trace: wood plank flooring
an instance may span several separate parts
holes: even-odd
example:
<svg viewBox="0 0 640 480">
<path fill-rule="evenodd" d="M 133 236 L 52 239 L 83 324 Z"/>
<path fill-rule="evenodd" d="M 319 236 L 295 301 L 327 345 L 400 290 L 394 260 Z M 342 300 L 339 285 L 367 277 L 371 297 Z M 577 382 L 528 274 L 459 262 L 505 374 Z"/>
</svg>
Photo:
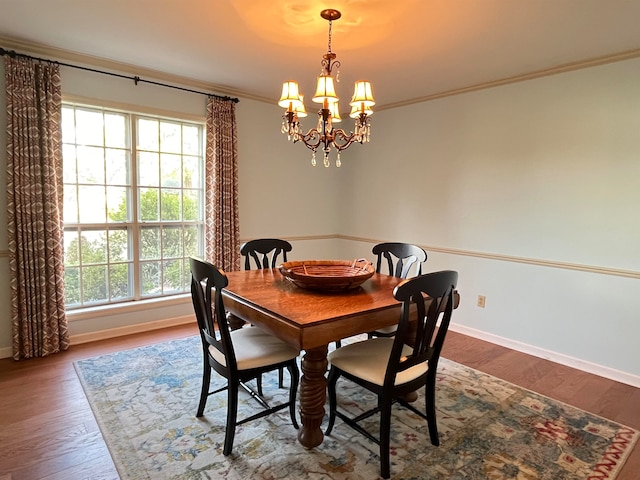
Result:
<svg viewBox="0 0 640 480">
<path fill-rule="evenodd" d="M 115 480 L 119 478 L 73 367 L 75 360 L 181 337 L 197 334 L 195 326 L 187 325 L 76 346 L 63 353 L 45 358 L 16 362 L 10 359 L 0 359 L 0 480 Z M 529 389 L 640 430 L 640 389 L 606 379 L 450 331 L 442 354 L 446 357 Z M 638 480 L 640 476 L 640 444 L 636 446 L 617 480 Z"/>
</svg>

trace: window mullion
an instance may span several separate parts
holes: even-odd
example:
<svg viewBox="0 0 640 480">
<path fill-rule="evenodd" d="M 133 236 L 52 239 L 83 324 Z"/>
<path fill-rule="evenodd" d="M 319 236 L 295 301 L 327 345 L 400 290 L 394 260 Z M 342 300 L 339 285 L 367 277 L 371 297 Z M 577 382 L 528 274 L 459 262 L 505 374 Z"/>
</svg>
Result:
<svg viewBox="0 0 640 480">
<path fill-rule="evenodd" d="M 140 249 L 140 240 L 141 232 L 138 212 L 139 212 L 138 200 L 139 196 L 138 173 L 137 134 L 137 116 L 133 114 L 130 117 L 130 127 L 131 131 L 130 138 L 131 144 L 130 148 L 131 156 L 131 218 L 131 227 L 133 231 L 132 240 L 133 266 L 133 296 L 135 300 L 140 300 L 141 296 Z"/>
</svg>

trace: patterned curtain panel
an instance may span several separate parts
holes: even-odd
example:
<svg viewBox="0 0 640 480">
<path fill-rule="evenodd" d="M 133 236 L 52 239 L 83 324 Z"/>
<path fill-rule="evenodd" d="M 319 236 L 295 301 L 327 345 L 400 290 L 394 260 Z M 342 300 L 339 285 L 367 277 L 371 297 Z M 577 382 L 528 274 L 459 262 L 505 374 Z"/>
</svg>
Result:
<svg viewBox="0 0 640 480">
<path fill-rule="evenodd" d="M 69 338 L 64 305 L 63 222 L 62 209 L 63 199 L 61 135 L 61 92 L 59 66 L 5 56 L 7 111 L 7 193 L 8 241 L 10 272 L 11 309 L 13 333 L 13 358 L 17 359 L 45 356 L 69 348 Z"/>
<path fill-rule="evenodd" d="M 215 97 L 209 97 L 207 105 L 207 129 L 205 179 L 206 184 L 205 227 L 205 258 L 224 270 L 231 271 L 240 269 L 238 206 L 237 128 L 235 117 L 235 104 L 234 100 Z"/>
</svg>

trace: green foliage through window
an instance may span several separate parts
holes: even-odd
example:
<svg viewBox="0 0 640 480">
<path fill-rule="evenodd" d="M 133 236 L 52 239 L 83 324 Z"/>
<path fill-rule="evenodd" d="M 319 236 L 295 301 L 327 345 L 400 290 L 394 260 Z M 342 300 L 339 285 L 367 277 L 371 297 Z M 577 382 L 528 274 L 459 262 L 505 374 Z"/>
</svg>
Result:
<svg viewBox="0 0 640 480">
<path fill-rule="evenodd" d="M 188 257 L 203 254 L 203 125 L 112 111 L 104 109 L 65 104 L 63 108 L 63 154 L 65 241 L 65 295 L 68 308 L 97 305 L 186 292 L 189 287 Z"/>
</svg>

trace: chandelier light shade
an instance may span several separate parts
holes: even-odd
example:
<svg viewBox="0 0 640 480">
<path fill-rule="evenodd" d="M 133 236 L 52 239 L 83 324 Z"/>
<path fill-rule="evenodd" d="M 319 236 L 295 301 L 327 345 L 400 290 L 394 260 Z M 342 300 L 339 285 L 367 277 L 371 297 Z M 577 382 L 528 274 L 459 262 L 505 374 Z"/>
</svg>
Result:
<svg viewBox="0 0 640 480">
<path fill-rule="evenodd" d="M 340 153 L 354 143 L 362 144 L 370 141 L 370 117 L 373 113 L 375 102 L 370 82 L 361 80 L 355 83 L 354 92 L 350 102 L 351 110 L 349 117 L 355 120 L 354 131 L 348 133 L 341 129 L 334 128 L 334 123 L 341 122 L 338 104 L 339 98 L 336 92 L 332 70 L 340 67 L 340 62 L 336 60 L 336 54 L 331 51 L 332 22 L 340 18 L 342 13 L 333 9 L 327 9 L 320 12 L 321 17 L 329 22 L 328 49 L 321 62 L 322 69 L 312 101 L 320 104 L 317 127 L 304 133 L 299 119 L 307 116 L 303 96 L 299 91 L 298 83 L 294 81 L 283 82 L 282 93 L 278 105 L 285 109 L 281 131 L 294 143 L 300 141 L 312 151 L 311 165 L 316 166 L 316 150 L 322 149 L 325 168 L 330 166 L 329 155 L 333 147 L 337 153 L 335 165 L 341 167 Z"/>
<path fill-rule="evenodd" d="M 304 96 L 299 94 L 300 102 L 295 108 L 294 106 L 294 110 L 296 114 L 299 118 L 307 117 L 307 113 L 304 104 Z"/>
<path fill-rule="evenodd" d="M 282 94 L 278 104 L 285 109 L 292 110 L 301 106 L 304 108 L 302 98 L 299 93 L 299 88 L 297 82 L 292 81 L 288 81 L 283 83 Z"/>
<path fill-rule="evenodd" d="M 339 102 L 329 103 L 329 108 L 331 116 L 332 122 L 333 123 L 338 123 L 342 121 L 339 110 Z"/>
<path fill-rule="evenodd" d="M 373 96 L 370 82 L 366 81 L 357 81 L 355 85 L 354 94 L 350 104 L 352 106 L 372 107 L 375 103 Z"/>
</svg>

